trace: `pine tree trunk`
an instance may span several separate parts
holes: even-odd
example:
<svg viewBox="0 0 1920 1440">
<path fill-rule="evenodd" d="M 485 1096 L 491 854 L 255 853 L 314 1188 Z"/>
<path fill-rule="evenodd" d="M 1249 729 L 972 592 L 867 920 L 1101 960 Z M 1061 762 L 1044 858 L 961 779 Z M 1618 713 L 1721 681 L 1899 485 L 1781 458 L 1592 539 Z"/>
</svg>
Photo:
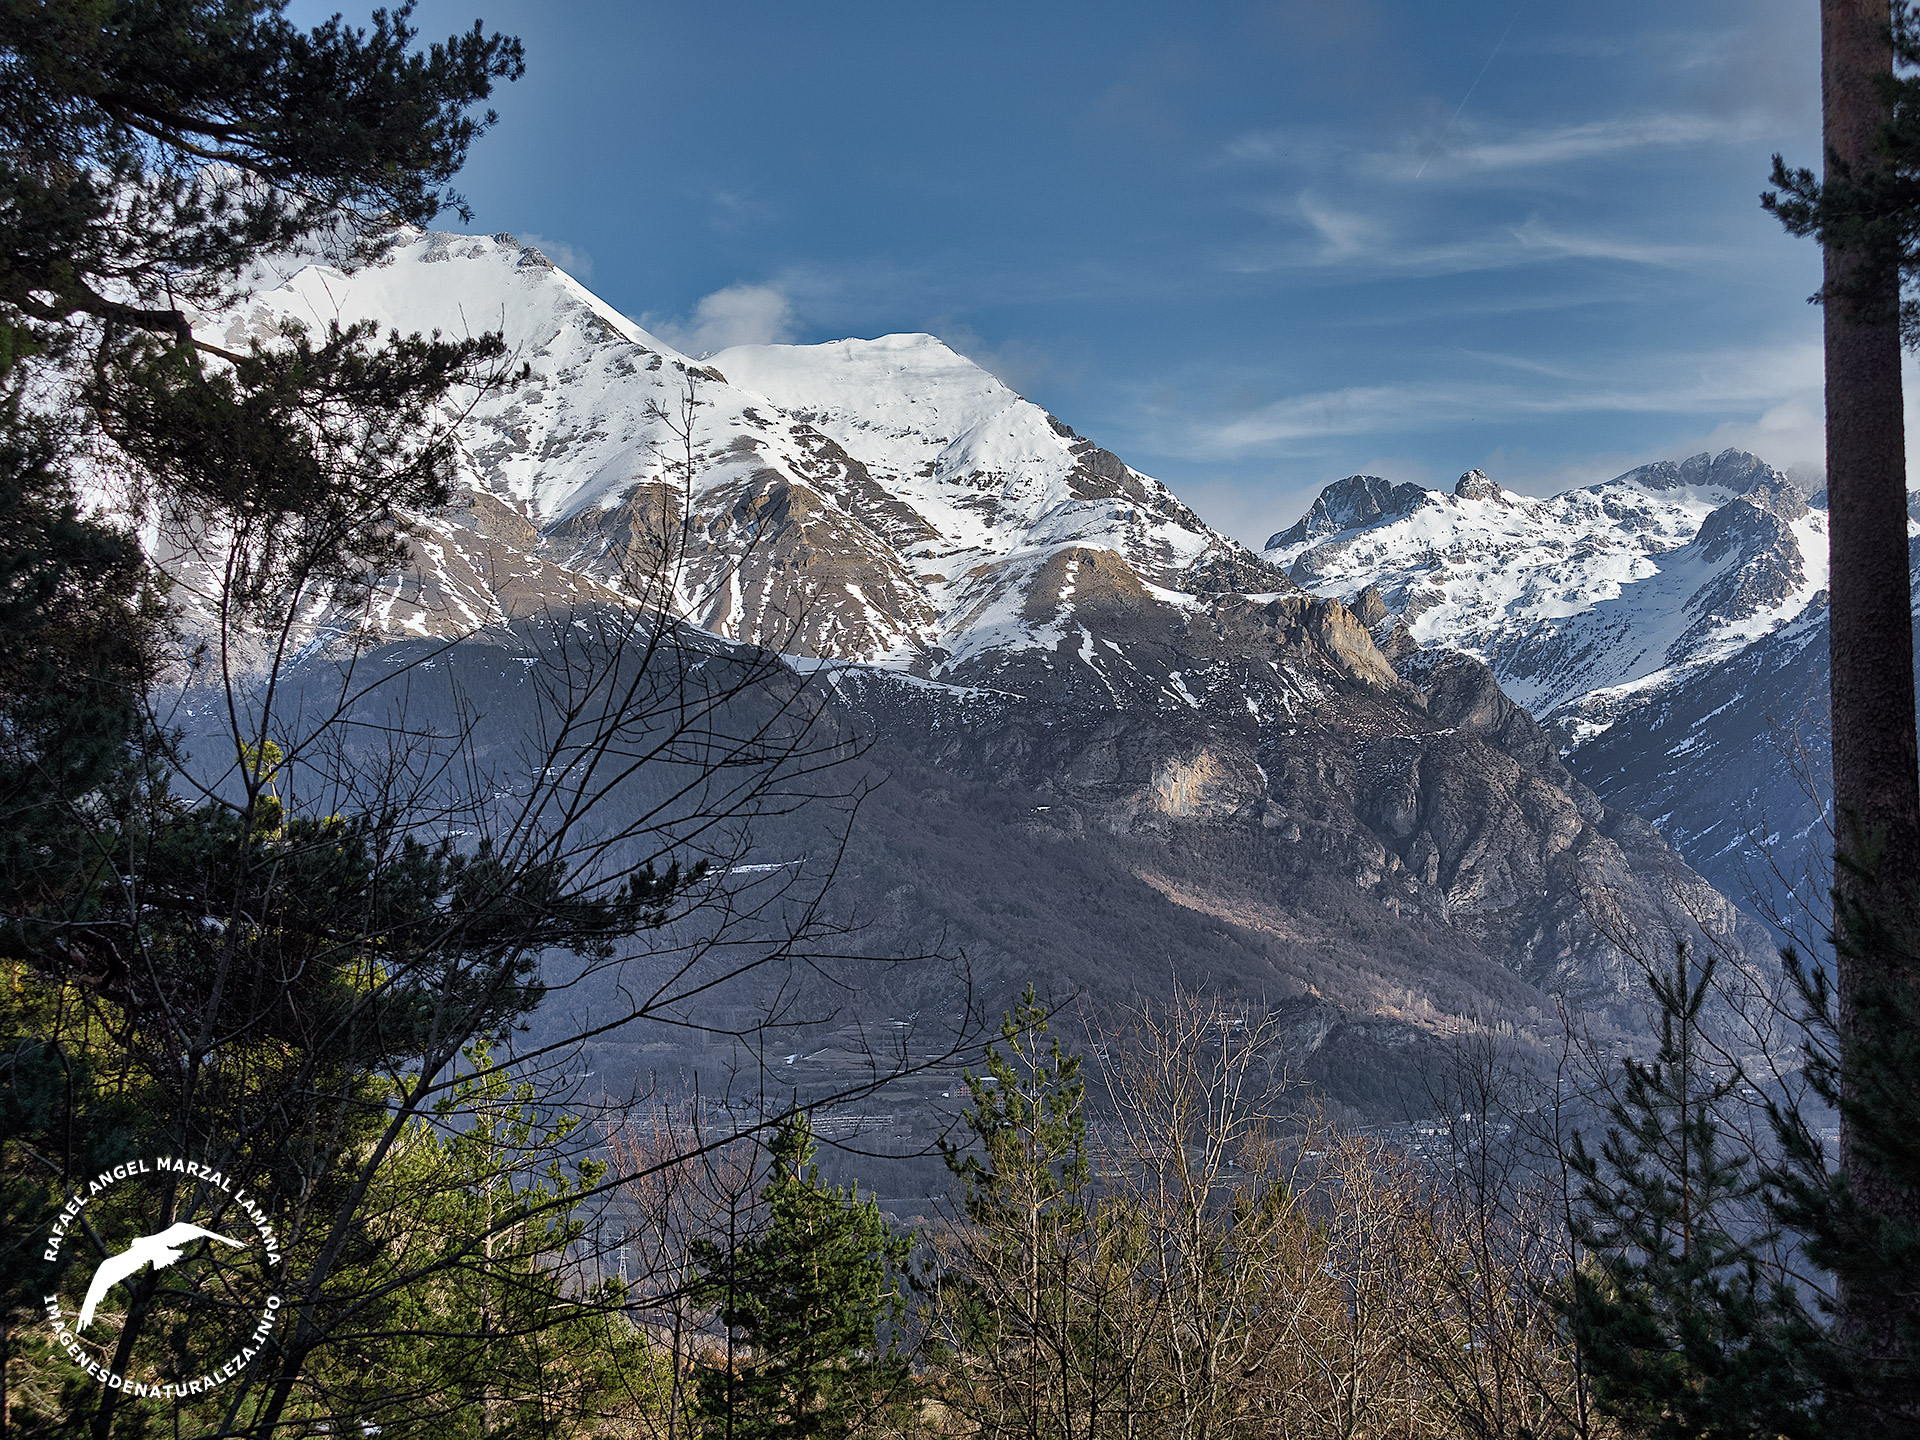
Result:
<svg viewBox="0 0 1920 1440">
<path fill-rule="evenodd" d="M 1880 855 L 1877 876 L 1870 880 L 1837 865 L 1836 888 L 1842 904 L 1883 920 L 1892 936 L 1903 938 L 1920 874 L 1920 783 L 1916 753 L 1897 261 L 1863 250 L 1829 244 L 1825 247 L 1825 340 L 1828 472 L 1831 538 L 1830 613 L 1832 748 L 1837 843 L 1841 856 Z M 1859 179 L 1882 167 L 1879 137 L 1888 115 L 1880 84 L 1892 74 L 1889 0 L 1822 0 L 1823 122 L 1830 180 L 1843 164 Z M 1868 997 L 1913 982 L 1883 946 L 1864 954 L 1843 943 L 1838 962 L 1839 1023 L 1844 1048 L 1864 1040 Z M 1881 1356 L 1889 1355 L 1901 1316 L 1894 1301 L 1843 1285 L 1838 1320 L 1843 1338 Z M 1841 1160 L 1857 1194 L 1870 1210 L 1889 1216 L 1915 1216 L 1915 1194 L 1857 1153 L 1851 1126 L 1842 1121 Z"/>
</svg>

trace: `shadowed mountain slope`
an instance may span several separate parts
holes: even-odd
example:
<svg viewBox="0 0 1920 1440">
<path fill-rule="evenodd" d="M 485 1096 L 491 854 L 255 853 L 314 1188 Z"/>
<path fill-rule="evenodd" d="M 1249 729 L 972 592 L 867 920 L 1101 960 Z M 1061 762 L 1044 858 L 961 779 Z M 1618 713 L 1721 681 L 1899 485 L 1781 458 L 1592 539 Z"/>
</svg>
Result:
<svg viewBox="0 0 1920 1440">
<path fill-rule="evenodd" d="M 1168 491 L 927 335 L 736 349 L 696 360 L 656 340 L 509 237 L 410 235 L 382 263 L 356 273 L 292 264 L 241 313 L 206 324 L 228 346 L 287 320 L 369 319 L 404 331 L 501 326 L 532 378 L 457 415 L 464 489 L 446 513 L 417 517 L 414 571 L 376 579 L 369 602 L 305 616 L 306 665 L 389 663 L 412 644 L 458 641 L 438 677 L 456 674 L 491 753 L 509 754 L 526 714 L 514 636 L 532 617 L 619 607 L 666 586 L 672 613 L 746 655 L 775 648 L 871 742 L 844 789 L 879 783 L 846 838 L 833 901 L 864 921 L 865 953 L 961 950 L 990 1011 L 1027 984 L 1107 1005 L 1182 984 L 1234 991 L 1287 1007 L 1297 1061 L 1360 1110 L 1402 1108 L 1451 1036 L 1474 1028 L 1547 1045 L 1565 1004 L 1604 1037 L 1639 1027 L 1639 975 L 1594 917 L 1649 937 L 1696 927 L 1760 964 L 1763 937 L 1645 824 L 1574 777 L 1545 730 L 1501 685 L 1531 703 L 1642 675 L 1625 652 L 1661 641 L 1668 666 L 1725 644 L 1727 624 L 1603 619 L 1590 634 L 1555 612 L 1560 562 L 1577 561 L 1616 586 L 1685 547 L 1689 595 L 1731 586 L 1764 610 L 1818 577 L 1780 561 L 1780 584 L 1753 580 L 1759 554 L 1814 524 L 1763 476 L 1683 475 L 1664 491 L 1645 478 L 1573 500 L 1525 503 L 1472 475 L 1450 497 L 1359 479 L 1335 487 L 1261 556 L 1211 530 Z M 834 824 L 801 813 L 764 826 L 754 863 L 816 863 L 839 849 Z M 858 997 L 876 1013 L 942 1010 L 949 980 L 882 965 Z M 1477 556 L 1478 584 L 1517 598 L 1482 628 L 1461 565 Z M 1438 558 L 1424 570 L 1395 548 L 1402 529 Z M 1603 544 L 1612 509 L 1639 540 Z M 1486 658 L 1420 644 L 1445 635 Z"/>
</svg>

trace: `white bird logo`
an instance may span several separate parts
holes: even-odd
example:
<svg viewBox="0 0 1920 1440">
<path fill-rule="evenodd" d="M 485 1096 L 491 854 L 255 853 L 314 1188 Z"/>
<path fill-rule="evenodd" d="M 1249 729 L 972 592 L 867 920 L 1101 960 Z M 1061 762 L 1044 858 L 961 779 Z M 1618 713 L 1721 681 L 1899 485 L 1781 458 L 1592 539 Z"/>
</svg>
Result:
<svg viewBox="0 0 1920 1440">
<path fill-rule="evenodd" d="M 125 1250 L 102 1261 L 90 1282 L 76 1325 L 76 1333 L 85 1329 L 92 1318 L 98 1303 L 108 1289 L 150 1264 L 156 1271 L 171 1266 L 181 1258 L 183 1247 L 199 1238 L 215 1240 L 235 1248 L 242 1248 L 241 1242 L 186 1222 L 178 1222 L 157 1234 L 135 1238 Z"/>
</svg>

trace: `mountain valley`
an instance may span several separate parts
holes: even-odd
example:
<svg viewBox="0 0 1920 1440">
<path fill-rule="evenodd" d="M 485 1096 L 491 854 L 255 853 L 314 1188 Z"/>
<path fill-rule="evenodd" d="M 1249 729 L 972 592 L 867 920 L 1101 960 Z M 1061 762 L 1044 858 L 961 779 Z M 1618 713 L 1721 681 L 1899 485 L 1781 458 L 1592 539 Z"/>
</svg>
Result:
<svg viewBox="0 0 1920 1440">
<path fill-rule="evenodd" d="M 1742 963 L 1765 968 L 1770 946 L 1692 820 L 1660 830 L 1692 812 L 1643 783 L 1656 710 L 1801 635 L 1823 581 L 1823 513 L 1782 476 L 1749 456 L 1698 457 L 1543 501 L 1508 494 L 1474 471 L 1449 495 L 1357 476 L 1328 487 L 1308 515 L 1257 553 L 1210 529 L 1169 491 L 927 335 L 678 354 L 512 238 L 413 234 L 365 270 L 292 263 L 239 313 L 208 318 L 203 329 L 231 348 L 285 324 L 371 319 L 400 332 L 500 328 L 529 377 L 457 416 L 462 492 L 447 512 L 414 517 L 413 572 L 376 579 L 369 599 L 302 615 L 303 666 L 457 642 L 471 693 L 505 695 L 525 679 L 516 636 L 538 618 L 652 601 L 743 653 L 777 651 L 866 738 L 841 790 L 871 790 L 844 839 L 795 815 L 766 826 L 754 858 L 770 866 L 837 859 L 833 892 L 868 954 L 961 954 L 979 1006 L 994 1015 L 1027 983 L 1095 1012 L 1181 987 L 1219 990 L 1286 1010 L 1292 1063 L 1357 1115 L 1405 1116 L 1453 1036 L 1482 1032 L 1544 1055 L 1569 1016 L 1607 1044 L 1642 1031 L 1641 977 L 1617 939 L 1658 948 L 1670 932 L 1704 933 Z M 857 1001 L 870 1014 L 945 1013 L 962 998 L 932 972 L 881 966 Z"/>
</svg>

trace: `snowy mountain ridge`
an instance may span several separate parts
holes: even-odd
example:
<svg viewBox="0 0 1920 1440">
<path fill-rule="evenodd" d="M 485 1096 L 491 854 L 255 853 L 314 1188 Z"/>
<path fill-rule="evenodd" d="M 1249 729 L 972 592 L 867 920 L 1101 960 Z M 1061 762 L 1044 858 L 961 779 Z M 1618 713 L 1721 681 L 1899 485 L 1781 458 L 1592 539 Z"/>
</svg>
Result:
<svg viewBox="0 0 1920 1440">
<path fill-rule="evenodd" d="M 1124 464 L 929 335 L 898 335 L 813 346 L 743 346 L 695 361 L 637 326 L 512 236 L 405 235 L 380 262 L 349 274 L 317 261 L 288 264 L 240 312 L 208 321 L 207 335 L 233 348 L 291 318 L 310 325 L 367 320 L 404 332 L 498 329 L 531 379 L 483 399 L 458 421 L 465 498 L 453 514 L 418 518 L 419 575 L 398 577 L 377 592 L 371 626 L 386 633 L 454 633 L 504 620 L 534 600 L 630 593 L 645 577 L 673 570 L 681 613 L 716 634 L 805 656 L 864 662 L 927 677 L 989 652 L 1055 647 L 1075 632 L 1070 617 L 1082 560 L 1106 552 L 1166 604 L 1182 605 L 1197 570 L 1219 565 L 1263 576 L 1263 590 L 1289 588 L 1244 548 L 1211 530 L 1159 483 Z"/>
<path fill-rule="evenodd" d="M 1608 481 L 1539 500 L 1504 491 L 1477 470 L 1467 473 L 1450 494 L 1356 476 L 1328 486 L 1301 522 L 1271 538 L 1262 553 L 1310 593 L 1351 597 L 1374 592 L 1364 608 L 1385 631 L 1403 627 L 1407 643 L 1460 649 L 1489 663 L 1506 691 L 1537 716 L 1563 719 L 1575 738 L 1591 735 L 1644 696 L 1739 653 L 1756 640 L 1792 623 L 1826 589 L 1825 495 L 1810 503 L 1787 477 L 1750 454 L 1729 450 L 1641 467 Z"/>
</svg>

